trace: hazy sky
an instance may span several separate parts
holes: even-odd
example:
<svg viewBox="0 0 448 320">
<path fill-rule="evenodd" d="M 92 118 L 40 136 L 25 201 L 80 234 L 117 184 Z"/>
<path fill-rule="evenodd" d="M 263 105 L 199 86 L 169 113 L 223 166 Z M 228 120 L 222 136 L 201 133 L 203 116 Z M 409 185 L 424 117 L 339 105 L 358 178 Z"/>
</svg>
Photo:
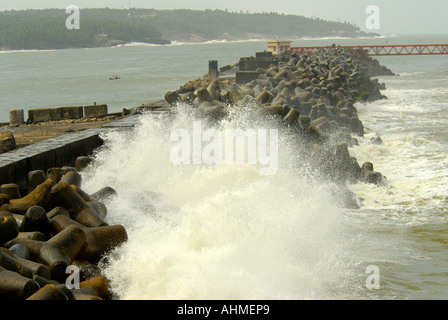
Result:
<svg viewBox="0 0 448 320">
<path fill-rule="evenodd" d="M 371 30 L 385 35 L 398 34 L 416 34 L 427 33 L 448 34 L 448 0 L 442 0 L 329 0 L 206 0 L 131 0 L 131 7 L 142 8 L 169 9 L 194 9 L 198 10 L 211 9 L 226 9 L 230 11 L 259 12 L 273 12 L 303 15 L 307 17 L 317 17 L 327 20 L 349 22 L 358 26 L 366 32 L 365 22 L 369 15 L 366 11 L 367 6 L 376 5 L 380 11 L 380 30 Z M 0 0 L 0 11 L 7 10 L 20 10 L 30 8 L 34 9 L 53 8 L 65 8 L 70 5 L 75 5 L 81 8 L 97 8 L 101 7 L 118 8 L 128 8 L 130 0 L 14 0 Z"/>
</svg>

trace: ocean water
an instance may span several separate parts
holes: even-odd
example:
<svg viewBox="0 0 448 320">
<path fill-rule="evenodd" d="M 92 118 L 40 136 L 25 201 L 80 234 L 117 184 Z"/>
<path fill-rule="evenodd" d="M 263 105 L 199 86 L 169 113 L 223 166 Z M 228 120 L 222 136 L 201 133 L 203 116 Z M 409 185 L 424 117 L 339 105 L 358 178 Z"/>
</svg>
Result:
<svg viewBox="0 0 448 320">
<path fill-rule="evenodd" d="M 382 58 L 383 63 L 391 66 L 401 76 L 379 78 L 388 85 L 384 93 L 389 99 L 358 106 L 358 110 L 365 126 L 370 129 L 364 139 L 360 139 L 360 145 L 353 148 L 352 153 L 360 162 L 372 160 L 376 169 L 384 174 L 389 180 L 389 186 L 375 189 L 365 185 L 352 186 L 352 190 L 365 199 L 363 208 L 354 214 L 362 219 L 368 225 L 366 233 L 374 235 L 377 239 L 370 247 L 382 257 L 386 251 L 384 247 L 389 247 L 394 253 L 383 259 L 389 264 L 384 273 L 384 288 L 378 292 L 380 297 L 387 297 L 427 299 L 446 299 L 448 280 L 446 270 L 448 263 L 446 256 L 448 199 L 448 131 L 447 127 L 448 113 L 448 62 L 442 55 L 433 57 L 408 57 L 410 61 L 393 64 L 392 57 Z M 380 145 L 371 144 L 370 138 L 380 136 L 384 143 Z"/>
<path fill-rule="evenodd" d="M 132 132 L 112 132 L 104 136 L 106 144 L 96 152 L 94 164 L 83 173 L 83 190 L 94 192 L 105 186 L 112 186 L 119 195 L 107 201 L 109 223 L 125 225 L 130 241 L 112 252 L 103 263 L 104 274 L 112 281 L 113 289 L 118 299 L 443 299 L 448 296 L 447 199 L 448 165 L 448 61 L 446 56 L 378 57 L 379 61 L 400 76 L 378 78 L 386 84 L 386 100 L 356 105 L 367 132 L 349 152 L 361 163 L 369 161 L 388 178 L 385 186 L 357 184 L 348 187 L 362 199 L 361 209 L 349 210 L 340 206 L 332 191 L 335 187 L 308 173 L 313 170 L 303 162 L 294 145 L 295 141 L 285 132 L 279 132 L 278 170 L 274 175 L 261 176 L 257 165 L 232 164 L 220 165 L 175 165 L 170 157 L 173 145 L 169 135 L 176 129 L 190 129 L 194 120 L 202 120 L 181 107 L 174 118 L 146 115 Z M 0 53 L 0 121 L 8 121 L 8 109 L 108 103 L 110 110 L 116 111 L 163 98 L 164 93 L 208 72 L 208 60 L 218 60 L 219 67 L 238 62 L 239 58 L 267 49 L 264 41 L 216 42 L 191 45 L 178 43 L 168 46 L 129 45 L 115 48 Z M 292 45 L 446 43 L 441 36 L 399 36 L 375 39 L 320 39 L 295 41 Z M 267 119 L 254 119 L 249 112 L 238 112 L 232 122 L 221 123 L 220 133 L 229 128 L 273 128 Z M 373 144 L 370 139 L 380 136 L 384 144 Z M 121 81 L 107 80 L 111 75 L 121 75 Z"/>
<path fill-rule="evenodd" d="M 125 108 L 130 108 L 162 99 L 167 91 L 177 89 L 189 81 L 201 77 L 208 72 L 208 60 L 218 60 L 218 67 L 237 63 L 242 56 L 253 55 L 258 51 L 267 50 L 265 41 L 238 42 L 228 43 L 219 41 L 202 44 L 188 44 L 176 43 L 166 46 L 136 43 L 112 48 L 72 49 L 49 51 L 24 51 L 0 52 L 0 122 L 9 122 L 9 109 L 24 109 L 26 120 L 29 109 L 68 106 L 82 106 L 94 104 L 107 104 L 109 112 L 120 112 Z M 119 76 L 121 80 L 108 80 L 113 76 Z"/>
</svg>

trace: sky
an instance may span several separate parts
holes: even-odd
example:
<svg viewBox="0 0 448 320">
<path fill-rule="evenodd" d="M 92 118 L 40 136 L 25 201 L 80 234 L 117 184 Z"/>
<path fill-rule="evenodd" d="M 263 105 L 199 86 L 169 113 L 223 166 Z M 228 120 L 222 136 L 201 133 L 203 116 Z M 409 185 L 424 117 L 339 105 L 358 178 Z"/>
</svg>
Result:
<svg viewBox="0 0 448 320">
<path fill-rule="evenodd" d="M 287 14 L 302 15 L 308 17 L 316 17 L 326 20 L 348 22 L 360 27 L 364 31 L 369 31 L 387 35 L 414 34 L 448 34 L 448 0 L 442 0 L 328 0 L 213 0 L 110 0 L 0 0 L 0 11 L 9 10 L 39 9 L 50 8 L 65 8 L 72 4 L 81 8 L 128 8 L 130 3 L 131 7 L 138 8 L 171 9 L 190 9 L 194 10 L 217 9 L 241 12 L 257 13 L 264 12 L 274 12 Z M 376 20 L 372 20 L 372 11 L 365 13 L 369 4 L 378 7 L 379 16 L 374 16 Z M 367 29 L 366 21 L 379 21 L 379 29 Z"/>
</svg>

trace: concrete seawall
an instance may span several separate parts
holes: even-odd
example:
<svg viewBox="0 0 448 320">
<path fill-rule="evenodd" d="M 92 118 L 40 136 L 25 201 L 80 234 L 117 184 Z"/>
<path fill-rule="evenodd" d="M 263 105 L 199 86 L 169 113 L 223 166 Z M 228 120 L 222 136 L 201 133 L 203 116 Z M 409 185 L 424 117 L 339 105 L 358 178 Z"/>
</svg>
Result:
<svg viewBox="0 0 448 320">
<path fill-rule="evenodd" d="M 49 108 L 28 109 L 28 118 L 27 123 L 33 123 L 55 121 L 87 118 L 108 116 L 108 107 L 105 103 L 100 105 L 94 104 L 96 105 Z M 25 122 L 24 109 L 15 109 L 10 111 L 9 118 L 10 116 L 10 125 L 21 125 Z"/>
<path fill-rule="evenodd" d="M 28 172 L 35 170 L 46 170 L 53 167 L 74 166 L 77 157 L 91 155 L 93 151 L 102 145 L 101 133 L 111 130 L 130 129 L 139 121 L 139 115 L 129 117 L 110 123 L 99 128 L 95 128 L 73 133 L 67 134 L 43 141 L 5 153 L 0 154 L 0 185 L 11 183 L 17 184 L 21 189 L 25 189 L 27 185 Z"/>
</svg>

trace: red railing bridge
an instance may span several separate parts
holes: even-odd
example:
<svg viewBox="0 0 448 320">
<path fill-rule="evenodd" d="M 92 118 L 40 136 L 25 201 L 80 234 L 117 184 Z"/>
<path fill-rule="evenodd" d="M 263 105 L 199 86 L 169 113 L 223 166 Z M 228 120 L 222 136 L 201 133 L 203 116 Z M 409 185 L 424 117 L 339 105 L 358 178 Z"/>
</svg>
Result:
<svg viewBox="0 0 448 320">
<path fill-rule="evenodd" d="M 366 46 L 362 45 L 354 46 L 338 46 L 334 45 L 332 46 L 310 47 L 290 47 L 290 53 L 309 54 L 314 54 L 318 51 L 324 49 L 343 49 L 350 52 L 356 56 L 361 56 L 365 55 L 374 56 L 390 56 L 413 55 L 437 55 L 448 54 L 448 44 L 426 44 L 422 45 L 376 45 Z"/>
</svg>

